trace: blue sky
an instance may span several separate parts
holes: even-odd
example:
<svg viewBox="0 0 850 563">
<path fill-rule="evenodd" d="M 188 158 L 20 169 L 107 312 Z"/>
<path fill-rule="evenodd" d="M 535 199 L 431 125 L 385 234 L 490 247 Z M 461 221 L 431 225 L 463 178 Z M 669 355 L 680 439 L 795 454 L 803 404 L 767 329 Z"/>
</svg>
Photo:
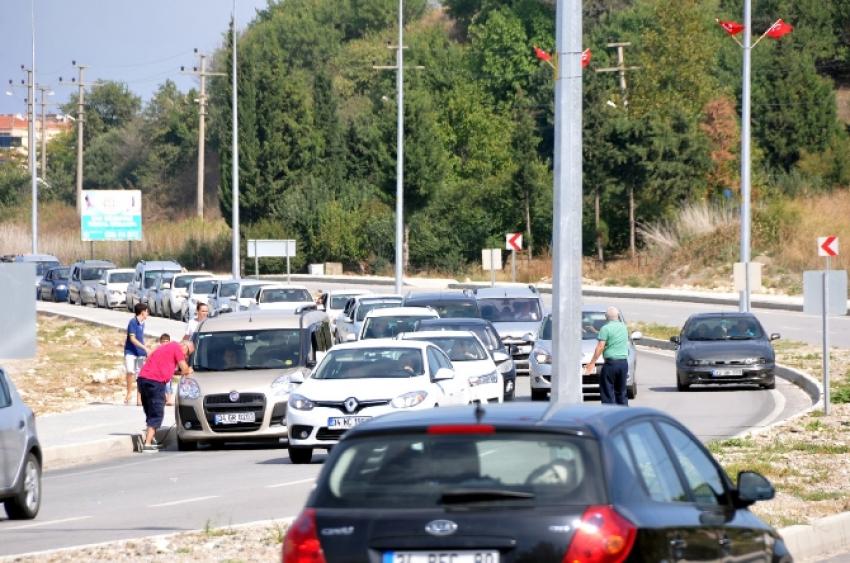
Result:
<svg viewBox="0 0 850 563">
<path fill-rule="evenodd" d="M 232 9 L 233 0 L 0 0 L 0 105 L 0 114 L 25 113 L 25 88 L 14 88 L 11 96 L 5 96 L 10 78 L 17 84 L 26 77 L 19 65 L 31 66 L 31 1 L 35 9 L 36 60 L 37 83 L 51 86 L 56 93 L 48 99 L 52 102 L 65 103 L 76 88 L 59 85 L 60 76 L 66 81 L 78 75 L 71 60 L 87 65 L 86 83 L 98 79 L 124 81 L 132 91 L 146 100 L 169 77 L 184 91 L 196 85 L 198 79 L 179 73 L 180 65 L 190 68 L 196 65 L 195 47 L 210 54 L 220 44 L 228 26 Z M 268 0 L 237 0 L 237 24 L 242 30 Z M 48 112 L 55 112 L 57 107 L 48 107 Z"/>
</svg>

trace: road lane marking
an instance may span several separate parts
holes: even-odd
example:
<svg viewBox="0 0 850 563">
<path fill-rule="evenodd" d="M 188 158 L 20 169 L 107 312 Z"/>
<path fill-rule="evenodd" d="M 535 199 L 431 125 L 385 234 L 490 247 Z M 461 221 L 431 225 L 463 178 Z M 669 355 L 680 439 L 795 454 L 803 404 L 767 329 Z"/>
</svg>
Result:
<svg viewBox="0 0 850 563">
<path fill-rule="evenodd" d="M 278 484 L 268 485 L 264 488 L 277 488 L 294 485 L 307 483 L 311 483 L 315 481 L 315 478 L 308 478 L 310 479 L 305 479 L 288 482 L 280 483 Z"/>
<path fill-rule="evenodd" d="M 84 520 L 92 518 L 92 516 L 82 516 L 78 517 L 74 517 L 63 519 L 40 522 L 28 524 L 9 527 L 0 527 L 0 531 L 5 531 L 25 529 L 39 527 Z"/>
<path fill-rule="evenodd" d="M 148 508 L 153 508 L 166 507 L 189 503 L 196 502 L 218 498 L 220 496 L 215 495 L 209 496 L 197 497 L 186 499 L 157 504 L 152 505 L 148 505 Z"/>
</svg>

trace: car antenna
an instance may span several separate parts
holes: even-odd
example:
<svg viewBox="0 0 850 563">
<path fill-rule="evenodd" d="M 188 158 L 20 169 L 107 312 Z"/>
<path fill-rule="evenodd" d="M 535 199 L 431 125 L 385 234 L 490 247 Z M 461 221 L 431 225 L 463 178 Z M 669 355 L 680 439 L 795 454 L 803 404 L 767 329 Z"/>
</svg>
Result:
<svg viewBox="0 0 850 563">
<path fill-rule="evenodd" d="M 476 418 L 476 424 L 480 424 L 483 417 L 486 413 L 486 412 L 481 403 L 477 402 L 475 407 L 474 414 Z"/>
</svg>

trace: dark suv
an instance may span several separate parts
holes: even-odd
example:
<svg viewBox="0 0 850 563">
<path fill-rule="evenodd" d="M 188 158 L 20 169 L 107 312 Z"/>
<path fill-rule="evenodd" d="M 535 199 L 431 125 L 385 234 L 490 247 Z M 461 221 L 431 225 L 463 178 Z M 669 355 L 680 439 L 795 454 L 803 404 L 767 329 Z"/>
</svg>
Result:
<svg viewBox="0 0 850 563">
<path fill-rule="evenodd" d="M 475 297 L 470 293 L 458 290 L 452 291 L 410 293 L 404 298 L 403 307 L 429 307 L 436 311 L 441 318 L 480 318 L 481 314 Z"/>
</svg>

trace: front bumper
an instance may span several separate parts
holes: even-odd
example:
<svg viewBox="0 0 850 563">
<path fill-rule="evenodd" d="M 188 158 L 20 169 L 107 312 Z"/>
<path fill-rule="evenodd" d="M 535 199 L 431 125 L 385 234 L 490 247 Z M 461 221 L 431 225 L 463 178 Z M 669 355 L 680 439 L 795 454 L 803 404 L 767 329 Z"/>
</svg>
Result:
<svg viewBox="0 0 850 563">
<path fill-rule="evenodd" d="M 109 308 L 115 308 L 126 304 L 126 293 L 116 293 L 114 294 L 110 292 L 106 294 L 106 301 Z"/>
<path fill-rule="evenodd" d="M 69 296 L 69 292 L 67 287 L 61 289 L 53 288 L 53 298 L 58 301 L 67 301 Z"/>
<path fill-rule="evenodd" d="M 502 341 L 510 352 L 513 360 L 517 375 L 530 375 L 530 362 L 529 358 L 534 346 L 534 341 L 505 337 Z"/>
<path fill-rule="evenodd" d="M 550 390 L 552 386 L 551 382 L 552 376 L 552 369 L 551 364 L 539 364 L 532 359 L 530 382 L 533 389 L 541 389 Z M 593 374 L 589 375 L 584 373 L 587 364 L 582 364 L 582 391 L 584 395 L 599 395 L 600 391 L 599 386 L 603 362 L 598 362 Z M 627 379 L 627 386 L 633 385 L 633 374 L 630 372 Z"/>
<path fill-rule="evenodd" d="M 729 366 L 677 366 L 677 377 L 680 382 L 688 384 L 764 384 L 769 383 L 775 378 L 775 364 L 758 364 L 753 366 L 730 368 L 736 371 L 731 375 L 726 372 L 717 370 L 730 370 Z"/>
<path fill-rule="evenodd" d="M 286 415 L 287 411 L 287 398 L 270 397 L 262 393 L 241 393 L 237 402 L 231 401 L 228 393 L 224 394 L 209 394 L 193 400 L 178 398 L 175 407 L 175 414 L 178 436 L 182 440 L 190 441 L 209 440 L 245 440 L 287 437 Z M 250 412 L 254 414 L 254 422 L 220 423 L 216 421 L 216 414 L 236 414 Z"/>
</svg>

